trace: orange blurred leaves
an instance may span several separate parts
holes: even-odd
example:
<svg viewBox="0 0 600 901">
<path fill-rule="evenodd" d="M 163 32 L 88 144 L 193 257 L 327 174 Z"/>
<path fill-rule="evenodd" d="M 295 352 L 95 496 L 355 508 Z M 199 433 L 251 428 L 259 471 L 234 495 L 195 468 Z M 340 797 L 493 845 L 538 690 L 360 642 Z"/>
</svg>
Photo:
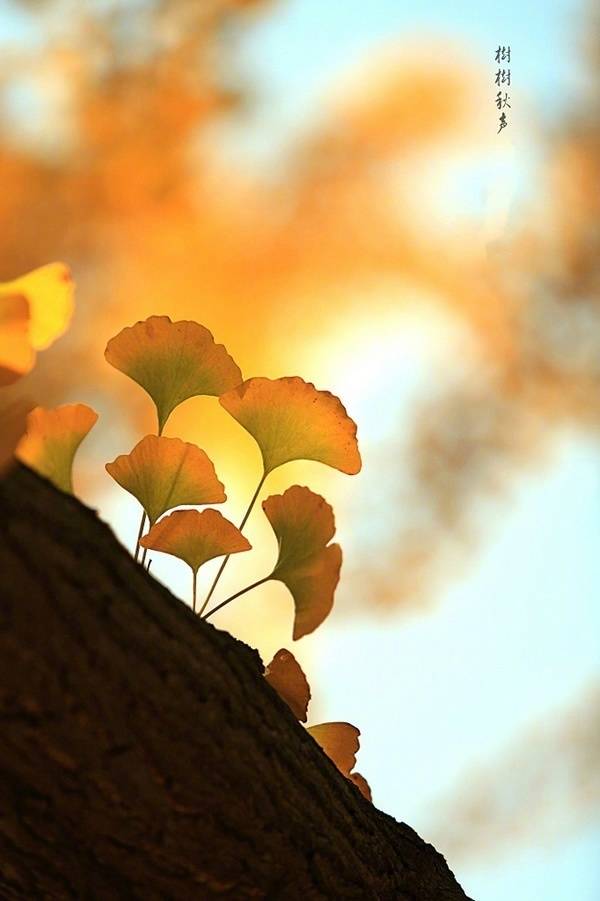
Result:
<svg viewBox="0 0 600 901">
<path fill-rule="evenodd" d="M 218 396 L 243 381 L 241 372 L 223 345 L 216 344 L 210 331 L 200 324 L 190 321 L 172 322 L 168 316 L 153 316 L 124 329 L 108 342 L 105 352 L 106 361 L 142 386 L 153 400 L 157 411 L 159 433 L 161 432 L 171 412 L 186 399 L 199 395 Z"/>
<path fill-rule="evenodd" d="M 27 416 L 27 429 L 17 448 L 16 455 L 24 463 L 49 480 L 62 491 L 72 494 L 72 470 L 74 457 L 79 446 L 98 419 L 98 414 L 86 404 L 69 404 L 50 409 L 37 407 Z"/>
<path fill-rule="evenodd" d="M 176 438 L 160 437 L 149 435 L 141 440 L 129 454 L 119 456 L 112 462 L 106 464 L 106 469 L 115 481 L 138 500 L 144 509 L 151 525 L 166 511 L 178 506 L 225 502 L 226 498 L 223 484 L 218 480 L 213 464 L 204 451 L 192 444 Z"/>
<path fill-rule="evenodd" d="M 50 263 L 9 282 L 0 283 L 0 386 L 10 384 L 31 371 L 35 362 L 36 350 L 45 349 L 66 330 L 70 322 L 73 310 L 74 284 L 68 267 L 62 263 Z"/>
<path fill-rule="evenodd" d="M 277 537 L 279 550 L 278 559 L 270 578 L 283 582 L 292 594 L 295 607 L 295 614 L 293 635 L 294 641 L 313 631 L 323 622 L 332 608 L 335 589 L 339 580 L 342 557 L 341 546 L 328 544 L 335 532 L 333 510 L 325 500 L 305 487 L 293 486 L 281 495 L 272 495 L 261 504 Z"/>
<path fill-rule="evenodd" d="M 298 377 L 286 377 L 273 380 L 266 378 L 251 378 L 219 397 L 221 405 L 253 436 L 261 451 L 265 475 L 284 463 L 296 460 L 315 460 L 349 474 L 360 472 L 361 462 L 356 436 L 356 426 L 337 397 L 329 392 L 317 390 L 314 385 Z"/>
</svg>

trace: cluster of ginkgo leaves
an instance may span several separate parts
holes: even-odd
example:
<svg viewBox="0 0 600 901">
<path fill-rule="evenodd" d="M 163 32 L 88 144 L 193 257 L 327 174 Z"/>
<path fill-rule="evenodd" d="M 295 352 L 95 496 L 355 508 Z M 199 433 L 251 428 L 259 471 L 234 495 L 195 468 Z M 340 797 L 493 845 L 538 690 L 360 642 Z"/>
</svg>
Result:
<svg viewBox="0 0 600 901">
<path fill-rule="evenodd" d="M 107 343 L 105 360 L 143 387 L 154 403 L 157 418 L 156 433 L 144 436 L 133 449 L 105 466 L 112 478 L 139 501 L 142 514 L 133 556 L 145 567 L 148 550 L 174 555 L 190 567 L 192 578 L 192 611 L 197 611 L 197 578 L 200 567 L 214 558 L 223 558 L 213 582 L 197 613 L 206 619 L 243 594 L 273 579 L 285 584 L 294 602 L 293 640 L 313 632 L 331 611 L 342 562 L 341 547 L 331 541 L 336 533 L 332 507 L 307 487 L 295 485 L 262 501 L 262 508 L 277 538 L 278 554 L 275 564 L 265 576 L 210 607 L 212 596 L 231 555 L 252 550 L 242 531 L 271 472 L 294 459 L 318 461 L 350 475 L 361 469 L 355 426 L 338 398 L 297 377 L 244 379 L 235 361 L 204 326 L 192 321 L 173 322 L 166 316 L 155 316 L 124 329 Z M 225 502 L 226 492 L 208 455 L 194 444 L 162 434 L 172 412 L 185 400 L 198 395 L 217 396 L 221 407 L 252 435 L 262 455 L 262 473 L 239 527 L 212 506 Z M 69 404 L 50 409 L 37 407 L 28 414 L 26 432 L 16 449 L 19 458 L 66 492 L 72 492 L 72 470 L 76 451 L 99 417 L 86 404 Z M 281 649 L 267 667 L 264 675 L 300 720 L 305 722 L 311 690 L 299 665 L 289 650 Z M 367 797 L 371 796 L 364 778 L 353 772 L 359 732 L 348 723 L 325 723 L 308 729 L 338 767 Z M 50 323 L 65 318 L 65 269 L 56 264 L 26 276 L 44 287 L 48 325 L 40 340 L 48 340 Z M 13 380 L 10 373 L 25 374 L 33 363 L 35 343 L 9 360 L 0 359 L 0 372 L 6 384 Z M 0 285 L 0 327 L 20 322 L 23 294 L 2 293 Z M 52 317 L 51 290 L 62 284 L 62 315 Z"/>
</svg>

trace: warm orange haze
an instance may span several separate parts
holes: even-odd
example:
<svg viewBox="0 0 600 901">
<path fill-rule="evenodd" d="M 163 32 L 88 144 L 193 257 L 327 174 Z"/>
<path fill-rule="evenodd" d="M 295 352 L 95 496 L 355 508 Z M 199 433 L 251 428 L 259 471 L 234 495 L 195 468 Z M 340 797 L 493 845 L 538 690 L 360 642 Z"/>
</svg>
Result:
<svg viewBox="0 0 600 901">
<path fill-rule="evenodd" d="M 277 504 L 292 485 L 309 486 L 335 513 L 335 525 L 322 507 L 312 513 L 324 528 L 319 553 L 342 546 L 334 609 L 316 638 L 310 627 L 329 613 L 331 593 L 325 589 L 319 610 L 301 611 L 276 575 L 210 620 L 258 648 L 266 664 L 281 647 L 290 647 L 309 676 L 313 697 L 310 724 L 335 717 L 362 729 L 360 763 L 377 805 L 421 830 L 459 872 L 466 891 L 483 901 L 504 867 L 524 898 L 541 897 L 542 872 L 563 842 L 582 847 L 564 873 L 586 870 L 585 892 L 572 874 L 562 897 L 590 901 L 600 876 L 589 849 L 599 845 L 597 429 L 600 415 L 600 47 L 580 40 L 584 75 L 567 113 L 549 128 L 523 85 L 516 90 L 512 123 L 497 136 L 488 69 L 466 43 L 392 33 L 323 82 L 321 97 L 269 159 L 253 158 L 243 128 L 268 134 L 274 88 L 255 78 L 243 52 L 244 40 L 285 13 L 286 2 L 75 4 L 69 16 L 61 15 L 58 1 L 17 5 L 33 38 L 5 38 L 0 82 L 0 464 L 22 426 L 25 406 L 85 405 L 100 415 L 79 451 L 74 470 L 75 494 L 96 508 L 133 552 L 141 513 L 136 497 L 150 516 L 154 537 L 141 548 L 166 542 L 159 517 L 166 508 L 159 490 L 150 499 L 130 458 L 143 456 L 144 466 L 179 467 L 184 442 L 200 446 L 208 461 L 197 489 L 237 526 L 260 481 L 269 475 L 245 532 L 253 553 L 239 543 L 213 597 L 220 602 L 278 565 Z M 168 385 L 139 365 L 136 325 L 157 316 L 200 323 L 197 337 L 220 374 L 215 389 L 168 397 Z M 276 443 L 281 430 L 260 418 L 277 391 L 282 405 L 309 422 L 313 403 L 336 406 L 321 434 L 315 424 L 313 455 Z M 156 552 L 151 572 L 191 604 L 191 571 L 179 560 Z M 203 603 L 218 570 L 218 560 L 201 567 L 194 590 Z M 590 10 L 578 10 L 579 32 L 598 35 Z M 44 291 L 60 284 L 60 303 L 50 321 Z M 295 671 L 292 701 L 305 714 L 304 683 Z M 335 457 L 319 457 L 324 434 L 336 433 Z M 476 204 L 477 172 L 497 171 Z M 90 430 L 80 407 L 74 416 L 73 436 Z M 140 445 L 163 430 L 172 445 Z M 280 500 L 263 511 L 259 504 L 273 494 Z M 360 459 L 349 422 L 357 423 Z"/>
</svg>

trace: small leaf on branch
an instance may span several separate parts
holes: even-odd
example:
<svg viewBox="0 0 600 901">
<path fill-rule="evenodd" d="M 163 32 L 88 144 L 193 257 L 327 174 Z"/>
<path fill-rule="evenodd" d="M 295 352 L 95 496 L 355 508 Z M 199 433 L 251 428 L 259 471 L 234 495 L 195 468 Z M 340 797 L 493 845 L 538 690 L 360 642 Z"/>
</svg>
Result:
<svg viewBox="0 0 600 901">
<path fill-rule="evenodd" d="M 99 415 L 86 404 L 68 404 L 50 409 L 37 407 L 27 416 L 27 429 L 17 448 L 16 454 L 19 459 L 43 476 L 64 492 L 72 493 L 72 470 L 75 453 L 83 440 L 97 421 Z"/>
<path fill-rule="evenodd" d="M 166 516 L 154 524 L 148 533 L 141 539 L 140 544 L 146 548 L 175 556 L 187 563 L 195 574 L 199 567 L 210 560 L 220 556 L 251 550 L 251 545 L 233 524 L 217 511 L 209 508 L 200 512 L 196 510 L 178 510 Z"/>
<path fill-rule="evenodd" d="M 113 462 L 106 464 L 106 469 L 115 481 L 138 500 L 144 509 L 151 525 L 165 512 L 178 506 L 211 504 L 224 502 L 226 498 L 223 484 L 217 478 L 213 464 L 203 450 L 192 444 L 176 438 L 148 435 L 141 440 L 128 455 L 119 455 Z"/>
<path fill-rule="evenodd" d="M 292 594 L 295 607 L 293 635 L 294 641 L 311 632 L 324 621 L 333 606 L 334 592 L 339 580 L 342 558 L 341 547 L 337 544 L 328 544 L 336 532 L 332 507 L 322 498 L 305 487 L 293 486 L 281 495 L 275 495 L 268 498 L 262 504 L 265 513 L 278 539 L 279 553 L 277 562 L 270 578 L 283 582 Z"/>
<path fill-rule="evenodd" d="M 308 705 L 311 697 L 310 688 L 305 675 L 297 661 L 291 652 L 285 649 L 280 649 L 265 669 L 265 678 L 288 705 L 299 721 L 306 722 Z"/>
<path fill-rule="evenodd" d="M 372 795 L 370 787 L 366 779 L 358 772 L 355 772 L 350 774 L 348 778 L 355 784 L 361 793 L 368 801 L 372 802 Z"/>
<path fill-rule="evenodd" d="M 347 779 L 356 764 L 356 755 L 359 749 L 359 739 L 360 731 L 351 724 L 344 722 L 331 722 L 308 727 L 308 731 L 338 768 Z"/>
<path fill-rule="evenodd" d="M 160 433 L 171 412 L 186 399 L 199 395 L 217 396 L 239 384 L 242 379 L 241 371 L 222 344 L 216 344 L 210 331 L 194 321 L 172 322 L 168 316 L 153 316 L 124 329 L 108 342 L 105 352 L 106 361 L 139 384 L 150 395 L 156 407 Z"/>
<path fill-rule="evenodd" d="M 253 436 L 261 451 L 265 475 L 282 464 L 295 460 L 311 460 L 323 463 L 348 474 L 358 473 L 362 465 L 356 438 L 356 426 L 337 397 L 329 392 L 317 390 L 314 385 L 298 377 L 287 377 L 273 380 L 266 378 L 251 378 L 219 397 L 222 406 Z"/>
</svg>

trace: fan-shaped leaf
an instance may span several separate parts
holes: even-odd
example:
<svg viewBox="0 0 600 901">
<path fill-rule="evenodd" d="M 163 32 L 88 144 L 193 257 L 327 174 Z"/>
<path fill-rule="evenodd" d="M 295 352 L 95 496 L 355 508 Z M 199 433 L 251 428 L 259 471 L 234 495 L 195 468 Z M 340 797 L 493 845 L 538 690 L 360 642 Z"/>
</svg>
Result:
<svg viewBox="0 0 600 901">
<path fill-rule="evenodd" d="M 75 454 L 79 446 L 98 419 L 98 414 L 88 406 L 83 404 L 72 404 L 49 409 L 37 407 L 27 416 L 27 431 L 17 447 L 17 455 L 20 460 L 54 483 L 57 487 L 66 492 L 72 493 L 72 467 Z"/>
<path fill-rule="evenodd" d="M 174 408 L 186 399 L 198 395 L 219 395 L 240 383 L 242 379 L 240 370 L 223 345 L 216 344 L 212 335 L 204 326 L 192 321 L 172 322 L 168 316 L 154 316 L 126 328 L 108 342 L 105 353 L 107 361 L 142 386 L 155 403 L 160 432 Z"/>
<path fill-rule="evenodd" d="M 359 730 L 347 722 L 331 722 L 308 727 L 308 731 L 334 763 L 343 775 L 349 778 L 352 770 L 356 764 L 356 755 L 359 749 Z"/>
<path fill-rule="evenodd" d="M 32 347 L 38 351 L 47 347 L 67 329 L 72 315 L 74 304 L 74 284 L 69 267 L 59 262 L 54 262 L 36 269 L 10 282 L 0 283 L 0 294 L 22 295 L 28 302 L 30 319 L 29 332 L 29 340 Z"/>
<path fill-rule="evenodd" d="M 361 462 L 356 436 L 356 427 L 338 398 L 329 392 L 317 390 L 314 386 L 298 377 L 273 379 L 263 378 L 251 378 L 221 396 L 220 403 L 255 439 L 261 451 L 265 474 L 286 462 L 303 459 L 321 462 L 348 474 L 359 473 Z"/>
<path fill-rule="evenodd" d="M 141 539 L 141 546 L 175 556 L 187 563 L 194 572 L 198 572 L 199 567 L 211 559 L 228 554 L 250 550 L 251 546 L 247 540 L 232 523 L 215 510 L 207 508 L 201 512 L 194 510 L 182 510 L 173 512 L 154 524 L 146 536 Z"/>
<path fill-rule="evenodd" d="M 226 500 L 223 484 L 217 478 L 213 464 L 203 450 L 179 439 L 149 435 L 141 440 L 129 454 L 118 456 L 113 462 L 106 464 L 107 471 L 122 487 L 138 499 L 147 514 L 151 525 L 166 511 L 182 505 L 199 505 L 211 503 L 220 503 Z"/>
<path fill-rule="evenodd" d="M 35 361 L 35 354 L 29 339 L 29 306 L 25 297 L 17 294 L 0 294 L 0 386 L 5 386 L 12 383 L 30 371 Z"/>
<path fill-rule="evenodd" d="M 341 547 L 336 544 L 328 544 L 335 532 L 333 510 L 325 500 L 305 487 L 293 486 L 281 495 L 275 495 L 268 498 L 261 504 L 278 539 L 279 551 L 278 560 L 270 578 L 283 582 L 289 589 L 294 599 L 295 613 L 293 636 L 295 640 L 311 632 L 321 624 L 332 608 L 335 589 L 338 583 L 342 559 Z"/>
<path fill-rule="evenodd" d="M 285 649 L 280 649 L 265 669 L 265 678 L 287 704 L 297 718 L 302 722 L 306 722 L 308 705 L 311 697 L 310 689 L 305 675 L 292 653 Z"/>
</svg>

